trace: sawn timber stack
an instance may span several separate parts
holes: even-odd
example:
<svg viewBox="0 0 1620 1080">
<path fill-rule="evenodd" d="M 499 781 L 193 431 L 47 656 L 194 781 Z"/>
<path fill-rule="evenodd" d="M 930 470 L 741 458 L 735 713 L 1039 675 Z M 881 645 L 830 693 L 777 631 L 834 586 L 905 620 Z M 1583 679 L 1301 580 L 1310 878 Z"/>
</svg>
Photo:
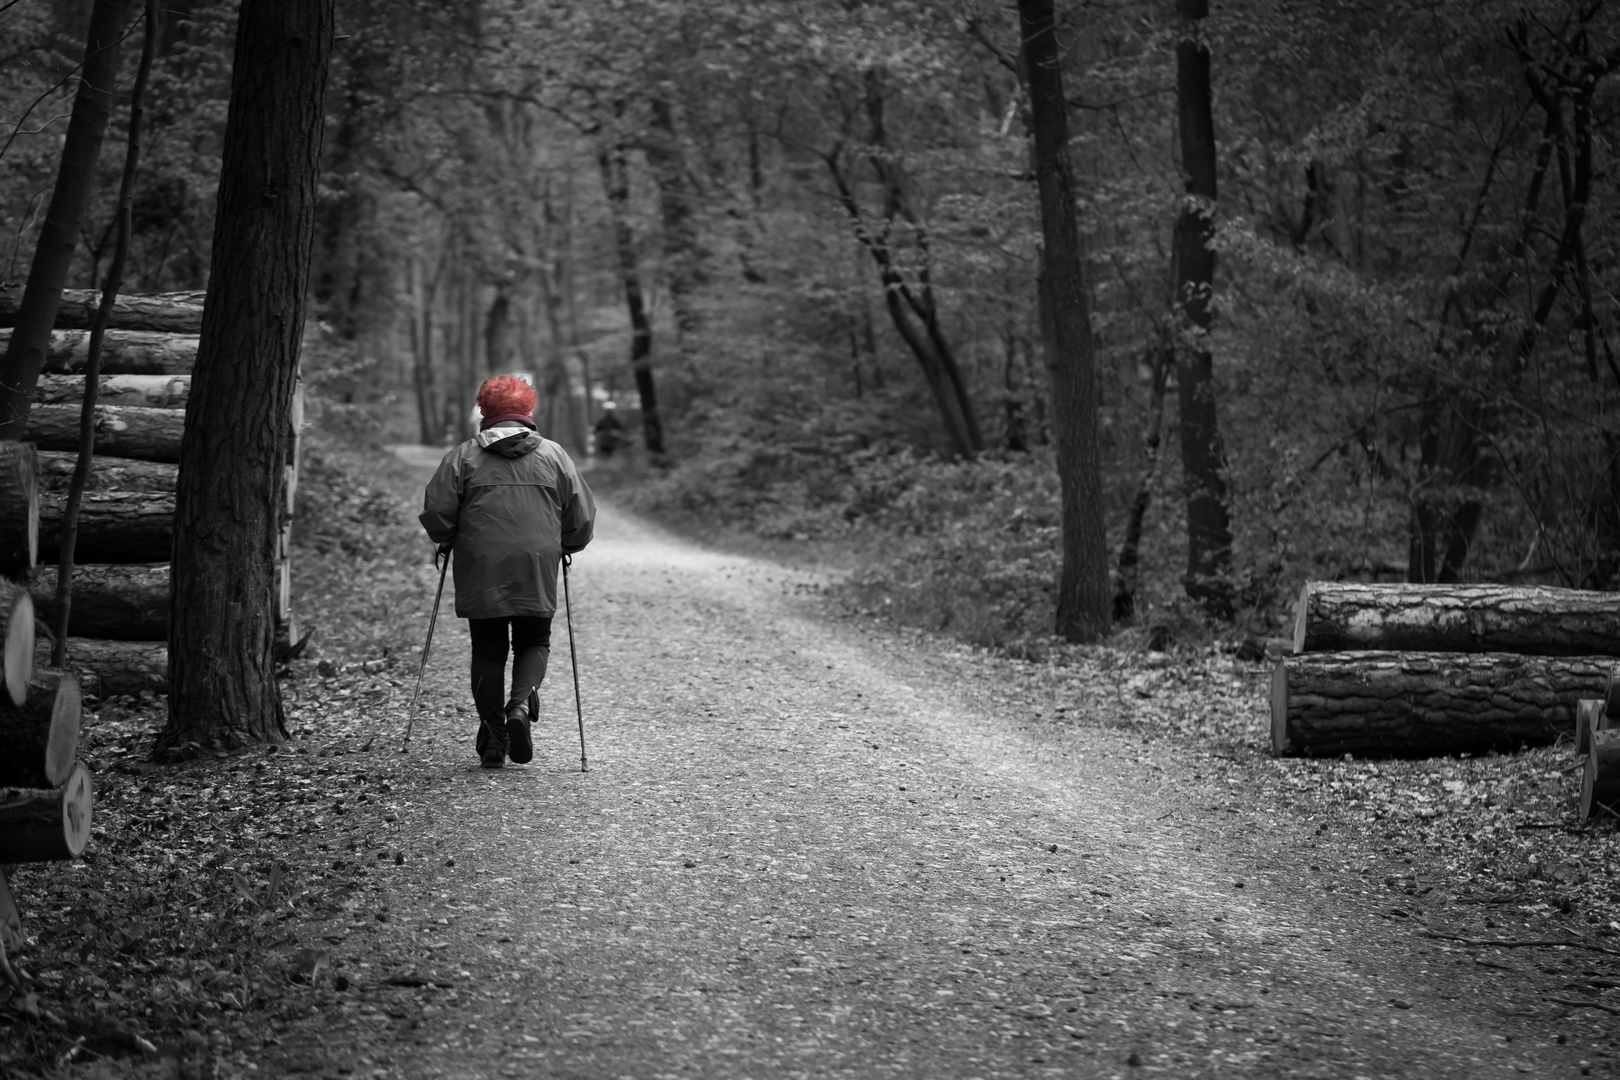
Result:
<svg viewBox="0 0 1620 1080">
<path fill-rule="evenodd" d="M 1302 589 L 1296 616 L 1295 654 L 1277 663 L 1272 679 L 1272 748 L 1278 754 L 1385 756 L 1430 756 L 1549 745 L 1574 732 L 1579 700 L 1601 696 L 1620 653 L 1620 595 L 1566 589 L 1471 585 L 1375 585 L 1311 582 Z"/>
</svg>

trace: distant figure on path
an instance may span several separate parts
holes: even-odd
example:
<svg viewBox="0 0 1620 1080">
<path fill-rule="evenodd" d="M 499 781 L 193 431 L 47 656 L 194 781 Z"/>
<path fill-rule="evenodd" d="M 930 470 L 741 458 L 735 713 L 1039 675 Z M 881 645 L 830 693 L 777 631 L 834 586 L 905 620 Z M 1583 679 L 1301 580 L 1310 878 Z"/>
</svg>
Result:
<svg viewBox="0 0 1620 1080">
<path fill-rule="evenodd" d="M 448 451 L 426 488 L 420 520 L 432 541 L 454 552 L 455 615 L 468 619 L 472 644 L 471 685 L 480 723 L 475 745 L 484 767 L 501 768 L 508 754 L 515 764 L 532 759 L 532 709 L 547 667 L 551 621 L 555 611 L 559 559 L 584 548 L 593 536 L 595 501 L 573 462 L 561 446 L 538 435 L 532 417 L 537 391 L 517 375 L 500 375 L 485 380 L 476 397 L 483 416 L 478 434 Z M 513 662 L 510 692 L 506 693 L 505 674 L 509 632 Z"/>
<path fill-rule="evenodd" d="M 604 403 L 602 415 L 593 427 L 595 438 L 595 452 L 602 457 L 610 457 L 624 438 L 624 425 L 617 415 L 615 402 L 609 401 Z"/>
</svg>

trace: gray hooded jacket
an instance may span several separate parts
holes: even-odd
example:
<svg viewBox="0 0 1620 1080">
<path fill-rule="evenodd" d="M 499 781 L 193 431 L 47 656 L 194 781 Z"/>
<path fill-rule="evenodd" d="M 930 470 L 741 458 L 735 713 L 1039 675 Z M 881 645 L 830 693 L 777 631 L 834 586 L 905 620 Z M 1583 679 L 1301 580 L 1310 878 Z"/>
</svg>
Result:
<svg viewBox="0 0 1620 1080">
<path fill-rule="evenodd" d="M 592 539 L 595 514 L 593 497 L 564 448 L 515 422 L 503 422 L 448 451 L 425 491 L 421 522 L 434 543 L 454 542 L 455 614 L 463 619 L 514 616 L 554 616 L 559 558 L 583 549 Z"/>
</svg>

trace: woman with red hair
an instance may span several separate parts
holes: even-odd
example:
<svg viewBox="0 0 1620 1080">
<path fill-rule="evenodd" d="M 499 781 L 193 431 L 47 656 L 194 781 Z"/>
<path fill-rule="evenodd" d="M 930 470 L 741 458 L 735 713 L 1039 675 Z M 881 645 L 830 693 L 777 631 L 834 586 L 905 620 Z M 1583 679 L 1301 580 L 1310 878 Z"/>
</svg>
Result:
<svg viewBox="0 0 1620 1080">
<path fill-rule="evenodd" d="M 468 619 L 472 643 L 471 686 L 481 725 L 475 743 L 484 767 L 500 768 L 508 757 L 517 764 L 532 760 L 531 707 L 546 670 L 560 557 L 582 550 L 592 538 L 595 510 L 591 493 L 563 447 L 538 435 L 532 416 L 537 393 L 524 379 L 508 374 L 487 379 L 478 391 L 477 403 L 483 415 L 478 434 L 449 451 L 426 488 L 421 522 L 432 540 L 453 553 L 456 616 Z M 513 657 L 510 691 L 506 684 L 506 661 L 509 649 Z"/>
</svg>

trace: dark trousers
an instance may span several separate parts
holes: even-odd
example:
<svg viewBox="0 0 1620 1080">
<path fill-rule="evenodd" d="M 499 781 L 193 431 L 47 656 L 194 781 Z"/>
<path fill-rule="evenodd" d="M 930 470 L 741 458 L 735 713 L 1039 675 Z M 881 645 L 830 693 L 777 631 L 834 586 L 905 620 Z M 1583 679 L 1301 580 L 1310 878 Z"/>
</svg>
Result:
<svg viewBox="0 0 1620 1080">
<path fill-rule="evenodd" d="M 471 687 L 479 716 L 497 732 L 503 732 L 507 709 L 526 704 L 531 694 L 543 681 L 548 662 L 551 619 L 530 615 L 468 620 L 471 639 Z M 508 631 L 513 662 L 510 694 L 505 691 L 505 669 L 509 646 Z"/>
</svg>

